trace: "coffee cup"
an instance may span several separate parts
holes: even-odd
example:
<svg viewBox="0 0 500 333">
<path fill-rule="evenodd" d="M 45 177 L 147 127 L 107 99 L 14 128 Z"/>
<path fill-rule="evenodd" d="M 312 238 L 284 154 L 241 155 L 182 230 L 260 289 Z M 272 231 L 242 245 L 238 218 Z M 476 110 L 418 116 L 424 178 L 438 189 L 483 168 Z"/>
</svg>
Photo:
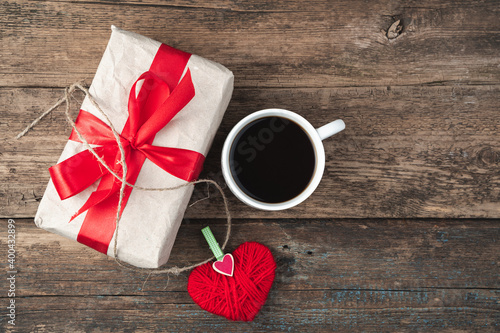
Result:
<svg viewBox="0 0 500 333">
<path fill-rule="evenodd" d="M 296 113 L 282 109 L 265 109 L 248 115 L 235 125 L 228 135 L 223 146 L 221 161 L 223 176 L 231 192 L 240 200 L 250 206 L 263 210 L 273 211 L 286 209 L 296 206 L 308 198 L 312 194 L 319 184 L 325 168 L 325 153 L 322 141 L 327 138 L 345 129 L 345 123 L 341 120 L 336 120 L 316 129 L 304 118 Z"/>
</svg>

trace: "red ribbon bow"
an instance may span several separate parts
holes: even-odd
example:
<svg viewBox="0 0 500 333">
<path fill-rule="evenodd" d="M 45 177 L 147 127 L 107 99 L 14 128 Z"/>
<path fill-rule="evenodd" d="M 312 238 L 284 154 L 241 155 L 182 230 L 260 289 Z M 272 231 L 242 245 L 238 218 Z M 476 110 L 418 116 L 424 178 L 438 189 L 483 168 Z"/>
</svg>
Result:
<svg viewBox="0 0 500 333">
<path fill-rule="evenodd" d="M 131 88 L 128 103 L 129 117 L 120 136 L 120 142 L 124 149 L 127 168 L 126 182 L 134 185 L 146 158 L 170 174 L 187 181 L 195 180 L 200 173 L 205 158 L 202 154 L 191 150 L 156 146 L 152 145 L 155 135 L 193 98 L 195 93 L 189 68 L 180 82 L 171 90 L 166 82 L 151 71 L 143 73 Z M 106 254 L 116 227 L 115 220 L 121 184 L 87 149 L 65 160 L 49 169 L 54 185 L 62 200 L 78 194 L 96 181 L 100 179 L 99 185 L 84 204 L 75 214 L 71 220 L 86 211 L 87 213 L 76 240 Z M 90 145 L 98 145 L 94 150 L 116 174 L 122 176 L 121 155 L 113 133 L 108 125 L 87 111 L 81 110 L 75 124 L 79 131 Z M 122 213 L 132 190 L 132 187 L 126 187 L 121 208 Z M 74 141 L 81 142 L 74 129 L 69 139 Z M 136 95 L 136 84 L 144 79 L 140 92 Z"/>
</svg>

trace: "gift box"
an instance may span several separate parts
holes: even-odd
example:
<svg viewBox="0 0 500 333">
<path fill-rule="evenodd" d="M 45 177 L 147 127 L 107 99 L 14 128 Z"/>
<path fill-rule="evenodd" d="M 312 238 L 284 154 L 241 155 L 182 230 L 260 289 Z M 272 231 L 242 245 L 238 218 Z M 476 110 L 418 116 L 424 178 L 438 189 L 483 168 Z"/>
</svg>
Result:
<svg viewBox="0 0 500 333">
<path fill-rule="evenodd" d="M 127 182 L 146 188 L 160 188 L 175 187 L 196 179 L 229 102 L 233 88 L 233 73 L 221 65 L 198 56 L 181 51 L 143 36 L 113 27 L 110 39 L 89 90 L 90 94 L 107 117 L 86 97 L 75 123 L 82 136 L 117 175 L 123 175 L 120 150 L 111 130 L 112 125 L 119 134 L 127 166 Z M 35 223 L 39 227 L 77 241 L 113 257 L 118 204 L 121 183 L 104 168 L 83 144 L 74 129 L 57 164 L 50 168 L 51 177 L 35 217 Z M 190 185 L 167 191 L 147 191 L 127 186 L 124 193 L 117 245 L 118 258 L 137 267 L 156 268 L 166 263 L 194 187 Z"/>
</svg>

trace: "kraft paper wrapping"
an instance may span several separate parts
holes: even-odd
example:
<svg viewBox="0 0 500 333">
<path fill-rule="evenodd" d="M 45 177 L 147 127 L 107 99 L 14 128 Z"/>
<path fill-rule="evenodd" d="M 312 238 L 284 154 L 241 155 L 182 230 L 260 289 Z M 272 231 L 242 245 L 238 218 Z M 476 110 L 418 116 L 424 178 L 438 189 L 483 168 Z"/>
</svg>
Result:
<svg viewBox="0 0 500 333">
<path fill-rule="evenodd" d="M 179 227 L 193 190 L 193 186 L 188 186 L 175 190 L 158 192 L 133 189 L 120 221 L 117 248 L 118 258 L 137 267 L 156 268 L 167 262 Z M 194 150 L 206 156 L 232 94 L 233 86 L 233 73 L 223 66 L 193 54 L 185 67 L 190 69 L 195 90 L 195 96 L 155 137 L 153 145 Z M 140 35 L 117 28 L 112 25 L 112 34 L 89 91 L 99 105 L 107 114 L 117 131 L 121 132 L 128 117 L 127 105 L 130 88 L 140 75 L 148 70 L 161 43 Z M 51 232 L 76 240 L 86 212 L 69 222 L 74 213 L 82 206 L 97 187 L 97 182 L 73 197 L 61 201 L 51 179 L 48 184 L 34 220 L 37 226 Z M 187 182 L 169 174 L 146 158 L 135 185 L 151 188 L 176 186 Z M 58 163 L 84 150 L 83 144 L 69 140 L 59 158 Z M 80 107 L 106 122 L 100 112 L 93 107 L 86 97 Z M 113 256 L 114 237 L 108 249 L 108 255 Z"/>
</svg>

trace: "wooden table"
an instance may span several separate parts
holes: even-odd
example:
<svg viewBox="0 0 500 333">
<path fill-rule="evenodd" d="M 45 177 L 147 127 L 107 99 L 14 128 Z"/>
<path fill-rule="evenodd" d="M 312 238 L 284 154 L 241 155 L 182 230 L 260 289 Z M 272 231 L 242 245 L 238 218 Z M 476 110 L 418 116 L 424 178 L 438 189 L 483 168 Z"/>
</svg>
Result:
<svg viewBox="0 0 500 333">
<path fill-rule="evenodd" d="M 6 266 L 0 278 L 0 331 L 35 332 L 227 332 L 277 331 L 298 332 L 343 331 L 399 332 L 476 331 L 491 332 L 500 330 L 500 5 L 499 1 L 339 1 L 133 0 L 117 1 L 5 0 L 0 5 L 0 218 L 0 253 Z M 37 228 L 32 221 L 49 178 L 48 167 L 56 162 L 70 132 L 61 107 L 39 123 L 37 127 L 19 141 L 12 138 L 62 95 L 64 87 L 83 78 L 90 84 L 109 37 L 111 23 L 224 64 L 235 73 L 235 92 L 201 175 L 222 182 L 219 159 L 225 135 L 242 117 L 261 108 L 278 107 L 296 111 L 317 126 L 340 117 L 347 123 L 346 131 L 324 142 L 328 162 L 323 179 L 314 195 L 294 209 L 273 213 L 251 209 L 230 195 L 230 208 L 235 219 L 228 249 L 233 250 L 243 241 L 258 241 L 270 248 L 277 263 L 277 276 L 266 304 L 252 323 L 232 322 L 199 309 L 186 292 L 188 272 L 177 276 L 150 276 L 122 269 L 111 259 L 80 244 Z M 212 192 L 212 197 L 188 209 L 168 265 L 183 265 L 204 259 L 210 254 L 199 229 L 209 224 L 220 240 L 225 229 L 221 197 Z M 8 297 L 8 218 L 16 221 L 15 297 Z M 15 326 L 8 324 L 8 304 L 14 298 L 16 306 Z M 196 188 L 193 200 L 206 196 L 205 186 Z"/>
</svg>

